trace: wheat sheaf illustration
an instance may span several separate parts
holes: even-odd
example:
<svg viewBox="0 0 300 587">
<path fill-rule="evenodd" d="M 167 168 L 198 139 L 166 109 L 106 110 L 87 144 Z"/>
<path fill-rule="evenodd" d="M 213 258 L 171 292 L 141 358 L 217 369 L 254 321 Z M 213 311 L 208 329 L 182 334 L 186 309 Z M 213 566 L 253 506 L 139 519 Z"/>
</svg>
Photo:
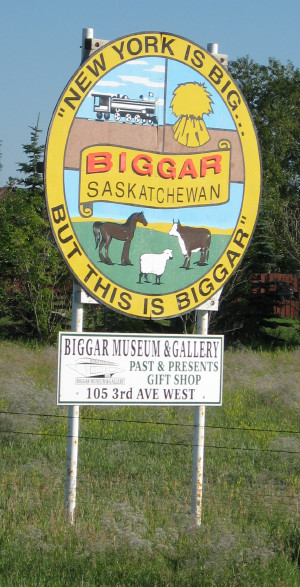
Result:
<svg viewBox="0 0 300 587">
<path fill-rule="evenodd" d="M 203 119 L 204 114 L 208 115 L 213 112 L 211 105 L 213 102 L 210 94 L 206 89 L 204 85 L 196 82 L 189 82 L 177 86 L 173 93 L 173 97 L 170 105 L 174 115 L 179 119 L 173 126 L 174 139 L 182 145 L 190 147 L 196 147 L 201 146 L 209 141 L 210 137 Z"/>
</svg>

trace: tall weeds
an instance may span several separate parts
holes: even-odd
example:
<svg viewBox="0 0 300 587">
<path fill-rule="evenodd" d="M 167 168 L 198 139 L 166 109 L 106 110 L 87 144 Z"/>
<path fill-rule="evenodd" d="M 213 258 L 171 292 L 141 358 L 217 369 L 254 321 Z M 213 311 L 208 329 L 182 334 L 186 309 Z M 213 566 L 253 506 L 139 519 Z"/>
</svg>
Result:
<svg viewBox="0 0 300 587">
<path fill-rule="evenodd" d="M 295 586 L 299 584 L 299 480 L 300 476 L 299 399 L 299 351 L 270 354 L 243 350 L 225 352 L 224 394 L 223 407 L 207 408 L 202 525 L 196 528 L 191 517 L 192 433 L 193 411 L 188 408 L 81 408 L 76 524 L 72 528 L 65 518 L 64 497 L 67 422 L 65 409 L 56 407 L 56 353 L 54 349 L 34 349 L 15 344 L 0 343 L 0 585 L 41 586 L 192 586 L 276 585 Z"/>
</svg>

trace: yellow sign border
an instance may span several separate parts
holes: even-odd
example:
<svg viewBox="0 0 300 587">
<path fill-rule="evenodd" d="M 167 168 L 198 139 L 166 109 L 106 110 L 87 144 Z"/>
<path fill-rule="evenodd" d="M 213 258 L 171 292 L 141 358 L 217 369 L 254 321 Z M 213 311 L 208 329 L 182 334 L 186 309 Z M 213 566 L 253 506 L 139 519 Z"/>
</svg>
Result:
<svg viewBox="0 0 300 587">
<path fill-rule="evenodd" d="M 47 136 L 45 178 L 46 197 L 50 222 L 59 248 L 70 269 L 78 281 L 90 295 L 98 301 L 119 312 L 134 317 L 160 319 L 181 315 L 194 309 L 206 301 L 221 288 L 241 261 L 255 228 L 261 196 L 261 158 L 256 133 L 250 113 L 240 91 L 229 74 L 212 55 L 207 52 L 200 46 L 182 37 L 166 33 L 149 33 L 131 34 L 108 43 L 79 67 L 66 87 L 59 100 L 53 115 Z M 119 286 L 104 276 L 91 262 L 80 245 L 74 232 L 65 201 L 64 182 L 64 165 L 65 151 L 71 126 L 78 110 L 93 85 L 105 75 L 119 65 L 135 58 L 143 58 L 152 56 L 170 58 L 187 65 L 198 72 L 214 86 L 237 121 L 236 126 L 242 150 L 245 175 L 243 201 L 239 219 L 229 243 L 217 263 L 201 278 L 192 285 L 183 290 L 161 295 L 150 295 L 140 294 Z"/>
</svg>

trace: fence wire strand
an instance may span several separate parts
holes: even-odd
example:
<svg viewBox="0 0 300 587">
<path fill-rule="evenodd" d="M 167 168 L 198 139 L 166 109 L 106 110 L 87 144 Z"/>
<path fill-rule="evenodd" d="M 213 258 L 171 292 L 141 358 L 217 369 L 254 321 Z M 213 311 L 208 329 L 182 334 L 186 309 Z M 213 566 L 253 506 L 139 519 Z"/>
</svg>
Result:
<svg viewBox="0 0 300 587">
<path fill-rule="evenodd" d="M 80 415 L 80 421 L 87 421 L 117 423 L 131 424 L 154 425 L 169 427 L 193 428 L 194 424 L 192 423 L 175 423 L 147 420 L 139 420 L 116 418 L 89 417 Z M 209 429 L 252 432 L 260 432 L 284 434 L 300 434 L 300 430 L 276 429 L 249 427 L 212 425 L 205 424 L 205 428 Z M 73 417 L 66 414 L 46 414 L 35 412 L 15 412 L 0 410 L 0 414 L 38 417 L 49 418 L 60 418 L 67 419 Z"/>
<path fill-rule="evenodd" d="M 166 442 L 160 441 L 148 440 L 124 439 L 108 437 L 88 436 L 80 435 L 78 440 L 96 440 L 104 442 L 113 442 L 126 443 L 159 445 L 164 446 L 174 446 L 186 448 L 192 448 L 197 445 L 189 443 Z M 238 447 L 222 446 L 205 444 L 206 448 L 237 451 L 246 451 L 270 453 L 300 454 L 300 451 L 293 451 L 281 449 L 264 449 L 256 447 Z M 45 432 L 46 433 L 38 432 L 30 432 L 11 430 L 1 430 L 0 434 L 10 434 L 30 436 L 51 437 L 68 439 L 73 437 L 71 435 L 67 435 Z"/>
</svg>

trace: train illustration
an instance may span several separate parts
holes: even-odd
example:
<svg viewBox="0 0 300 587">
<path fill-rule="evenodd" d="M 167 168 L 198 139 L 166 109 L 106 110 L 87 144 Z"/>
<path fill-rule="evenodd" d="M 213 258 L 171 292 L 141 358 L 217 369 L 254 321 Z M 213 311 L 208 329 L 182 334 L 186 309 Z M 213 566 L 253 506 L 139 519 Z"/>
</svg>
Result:
<svg viewBox="0 0 300 587">
<path fill-rule="evenodd" d="M 158 123 L 156 112 L 156 101 L 153 96 L 153 93 L 149 92 L 148 98 L 142 95 L 137 99 L 132 99 L 125 95 L 117 94 L 110 94 L 98 93 L 94 92 L 92 96 L 94 100 L 94 111 L 99 120 L 103 119 L 109 120 L 112 114 L 115 121 L 120 122 L 143 124 L 147 123 L 153 125 Z"/>
</svg>

